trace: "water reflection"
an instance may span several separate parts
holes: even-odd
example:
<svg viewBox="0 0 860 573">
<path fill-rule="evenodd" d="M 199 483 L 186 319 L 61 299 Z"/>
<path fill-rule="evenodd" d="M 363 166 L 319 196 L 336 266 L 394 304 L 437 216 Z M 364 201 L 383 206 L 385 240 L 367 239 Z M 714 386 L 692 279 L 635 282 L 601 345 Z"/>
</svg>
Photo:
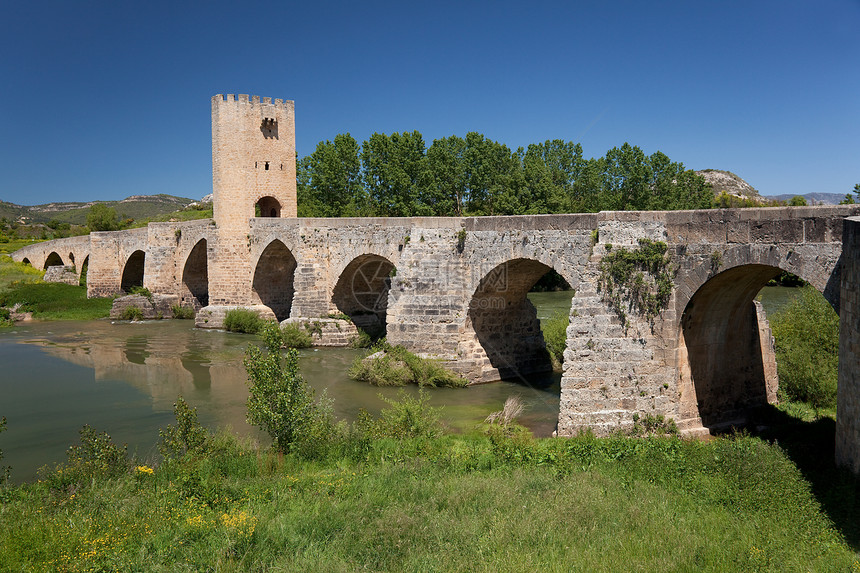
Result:
<svg viewBox="0 0 860 573">
<path fill-rule="evenodd" d="M 256 343 L 256 337 L 206 330 L 195 330 L 191 321 L 110 322 L 106 321 L 33 323 L 0 332 L 0 363 L 5 373 L 0 379 L 0 416 L 9 418 L 8 430 L 0 438 L 0 446 L 4 451 L 3 465 L 12 465 L 14 482 L 34 479 L 38 466 L 64 461 L 66 448 L 77 440 L 79 428 L 86 423 L 111 434 L 114 440 L 145 456 L 153 456 L 159 428 L 173 422 L 172 406 L 179 393 L 198 410 L 201 423 L 211 428 L 229 427 L 240 434 L 266 439 L 245 422 L 248 389 L 242 360 L 248 343 Z M 527 383 L 505 382 L 461 389 L 433 389 L 430 404 L 443 407 L 443 421 L 453 430 L 470 430 L 490 413 L 501 408 L 508 395 L 520 394 L 527 408 L 520 420 L 540 435 L 549 435 L 555 428 L 558 410 L 560 374 L 528 379 Z M 373 387 L 350 380 L 346 374 L 351 362 L 366 351 L 328 348 L 300 351 L 300 366 L 303 376 L 319 393 L 324 391 L 334 400 L 335 416 L 352 421 L 362 409 L 376 414 L 385 404 L 379 396 L 396 397 L 399 389 Z M 413 386 L 404 391 L 418 394 Z"/>
</svg>

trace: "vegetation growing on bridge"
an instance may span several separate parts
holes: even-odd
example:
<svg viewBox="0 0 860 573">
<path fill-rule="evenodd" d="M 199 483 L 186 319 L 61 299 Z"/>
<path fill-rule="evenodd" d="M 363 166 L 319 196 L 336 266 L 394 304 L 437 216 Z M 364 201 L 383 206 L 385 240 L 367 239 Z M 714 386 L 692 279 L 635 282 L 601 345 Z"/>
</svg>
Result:
<svg viewBox="0 0 860 573">
<path fill-rule="evenodd" d="M 668 304 L 671 295 L 673 275 L 666 242 L 644 239 L 639 239 L 639 247 L 629 250 L 623 247 L 614 250 L 604 256 L 600 263 L 599 289 L 621 317 L 624 324 L 628 322 L 626 309 L 630 306 L 649 320 L 653 320 Z"/>
</svg>

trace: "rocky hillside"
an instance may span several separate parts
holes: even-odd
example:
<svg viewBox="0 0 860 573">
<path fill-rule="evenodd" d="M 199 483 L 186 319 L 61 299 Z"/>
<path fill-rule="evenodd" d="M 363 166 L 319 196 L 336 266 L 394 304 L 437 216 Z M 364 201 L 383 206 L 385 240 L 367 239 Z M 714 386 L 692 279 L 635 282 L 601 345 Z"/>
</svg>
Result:
<svg viewBox="0 0 860 573">
<path fill-rule="evenodd" d="M 31 206 L 26 206 L 0 201 L 0 218 L 5 218 L 9 221 L 16 221 L 29 224 L 40 223 L 46 223 L 53 220 L 65 223 L 82 225 L 86 223 L 86 218 L 91 206 L 98 203 L 114 208 L 118 216 L 124 219 L 140 220 L 170 213 L 183 209 L 196 201 L 192 199 L 163 194 L 158 195 L 132 196 L 120 201 L 82 202 L 73 202 L 53 203 Z"/>
<path fill-rule="evenodd" d="M 731 172 L 711 169 L 707 169 L 695 172 L 704 177 L 708 183 L 710 183 L 716 196 L 723 192 L 729 195 L 741 198 L 750 199 L 759 202 L 765 201 L 757 190 L 739 176 Z"/>
</svg>

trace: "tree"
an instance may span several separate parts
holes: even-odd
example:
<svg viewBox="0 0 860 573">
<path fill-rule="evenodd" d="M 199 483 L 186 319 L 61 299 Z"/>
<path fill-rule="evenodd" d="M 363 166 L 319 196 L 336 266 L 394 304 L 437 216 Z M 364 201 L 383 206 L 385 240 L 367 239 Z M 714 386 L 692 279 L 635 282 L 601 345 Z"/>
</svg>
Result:
<svg viewBox="0 0 860 573">
<path fill-rule="evenodd" d="M 102 203 L 96 203 L 91 208 L 87 216 L 87 225 L 91 231 L 111 231 L 118 229 L 118 222 L 116 213 L 114 208 L 110 208 Z"/>
<path fill-rule="evenodd" d="M 449 137 L 435 140 L 427 151 L 428 167 L 432 175 L 432 190 L 427 193 L 434 216 L 463 216 L 467 197 L 467 180 L 465 160 L 466 140 L 453 135 Z"/>
<path fill-rule="evenodd" d="M 367 208 L 367 202 L 361 179 L 360 147 L 354 138 L 348 133 L 336 135 L 333 141 L 320 142 L 313 154 L 301 160 L 299 182 L 306 209 L 305 216 L 335 217 L 364 215 Z"/>
<path fill-rule="evenodd" d="M 315 402 L 313 389 L 305 382 L 299 371 L 297 350 L 290 348 L 283 358 L 281 354 L 282 337 L 278 323 L 268 322 L 263 328 L 264 349 L 253 346 L 248 350 L 244 363 L 249 377 L 250 393 L 247 403 L 248 410 L 247 421 L 258 426 L 272 437 L 274 447 L 281 452 L 287 453 L 298 446 L 313 446 L 301 448 L 307 452 L 320 445 L 334 429 L 330 405 L 324 400 L 319 403 Z"/>
<path fill-rule="evenodd" d="M 379 216 L 389 216 L 398 217 L 431 215 L 432 210 L 424 199 L 432 183 L 432 174 L 428 166 L 423 138 L 418 131 L 388 134 L 375 133 L 362 145 L 361 158 L 365 185 L 370 201 L 373 214 Z"/>
<path fill-rule="evenodd" d="M 805 198 L 799 195 L 795 195 L 795 196 L 791 198 L 788 204 L 790 206 L 807 206 L 807 202 Z"/>
</svg>

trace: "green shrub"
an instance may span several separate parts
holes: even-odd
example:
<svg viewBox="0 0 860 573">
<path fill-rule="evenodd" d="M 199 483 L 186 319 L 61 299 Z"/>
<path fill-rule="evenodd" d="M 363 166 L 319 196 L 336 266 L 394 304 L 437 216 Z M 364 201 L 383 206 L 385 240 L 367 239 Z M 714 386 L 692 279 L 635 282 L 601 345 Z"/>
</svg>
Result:
<svg viewBox="0 0 860 573">
<path fill-rule="evenodd" d="M 460 388 L 467 385 L 468 381 L 448 370 L 435 361 L 418 357 L 401 346 L 392 346 L 386 343 L 382 343 L 374 347 L 376 351 L 382 353 L 377 356 L 355 359 L 348 372 L 350 378 L 379 386 L 404 386 L 408 384 L 416 384 L 421 387 L 426 386 L 436 387 L 440 386 Z"/>
<path fill-rule="evenodd" d="M 288 348 L 307 348 L 312 346 L 312 335 L 305 329 L 301 328 L 295 324 L 287 324 L 281 329 L 282 345 Z"/>
<path fill-rule="evenodd" d="M 331 406 L 324 396 L 320 402 L 315 402 L 313 390 L 299 374 L 298 353 L 295 349 L 288 349 L 285 357 L 281 355 L 282 334 L 277 323 L 268 322 L 263 326 L 264 349 L 254 346 L 248 349 L 244 363 L 249 376 L 250 394 L 248 401 L 248 422 L 258 426 L 272 437 L 274 447 L 281 452 L 295 451 L 308 457 L 313 457 L 325 449 L 335 430 Z"/>
<path fill-rule="evenodd" d="M 11 318 L 11 312 L 9 309 L 0 307 L 0 327 L 12 326 L 14 323 Z"/>
<path fill-rule="evenodd" d="M 135 306 L 129 306 L 124 308 L 120 316 L 120 320 L 129 320 L 134 321 L 143 319 L 143 312 L 139 307 Z"/>
<path fill-rule="evenodd" d="M 48 484 L 50 488 L 60 491 L 75 491 L 94 482 L 100 478 L 109 478 L 116 477 L 125 473 L 130 469 L 130 462 L 125 444 L 121 447 L 113 443 L 110 436 L 106 433 L 100 433 L 87 424 L 80 429 L 80 445 L 72 445 L 68 450 L 66 464 L 61 464 L 55 467 L 54 471 L 49 471 L 43 467 L 41 471 L 42 477 Z"/>
<path fill-rule="evenodd" d="M 209 432 L 199 424 L 196 408 L 191 408 L 180 394 L 174 405 L 174 414 L 176 421 L 176 425 L 169 425 L 165 428 L 159 430 L 160 441 L 158 447 L 159 451 L 165 459 L 176 459 L 181 458 L 187 454 L 197 454 L 204 453 L 206 449 L 206 444 L 209 437 Z"/>
<path fill-rule="evenodd" d="M 171 308 L 172 317 L 175 319 L 195 319 L 195 310 L 191 307 L 185 307 L 178 305 L 172 305 Z"/>
<path fill-rule="evenodd" d="M 558 311 L 549 318 L 541 321 L 541 327 L 545 342 L 546 348 L 551 358 L 554 369 L 560 370 L 564 359 L 563 355 L 566 347 L 567 335 L 567 328 L 569 324 L 569 314 L 564 311 Z"/>
<path fill-rule="evenodd" d="M 432 438 L 442 434 L 439 419 L 441 408 L 434 408 L 429 406 L 429 397 L 423 390 L 419 390 L 418 397 L 411 396 L 401 389 L 398 393 L 398 400 L 379 396 L 387 405 L 380 413 L 379 418 L 372 422 L 372 434 L 376 437 L 409 438 Z"/>
<path fill-rule="evenodd" d="M 227 311 L 224 322 L 224 327 L 227 331 L 252 334 L 256 334 L 260 332 L 266 321 L 260 318 L 256 312 L 250 309 L 240 308 Z"/>
<path fill-rule="evenodd" d="M 812 286 L 802 287 L 798 296 L 787 306 L 771 318 L 770 322 L 775 342 L 780 391 L 785 398 L 807 402 L 815 408 L 835 407 L 838 371 L 839 318 L 826 300 Z"/>
</svg>

